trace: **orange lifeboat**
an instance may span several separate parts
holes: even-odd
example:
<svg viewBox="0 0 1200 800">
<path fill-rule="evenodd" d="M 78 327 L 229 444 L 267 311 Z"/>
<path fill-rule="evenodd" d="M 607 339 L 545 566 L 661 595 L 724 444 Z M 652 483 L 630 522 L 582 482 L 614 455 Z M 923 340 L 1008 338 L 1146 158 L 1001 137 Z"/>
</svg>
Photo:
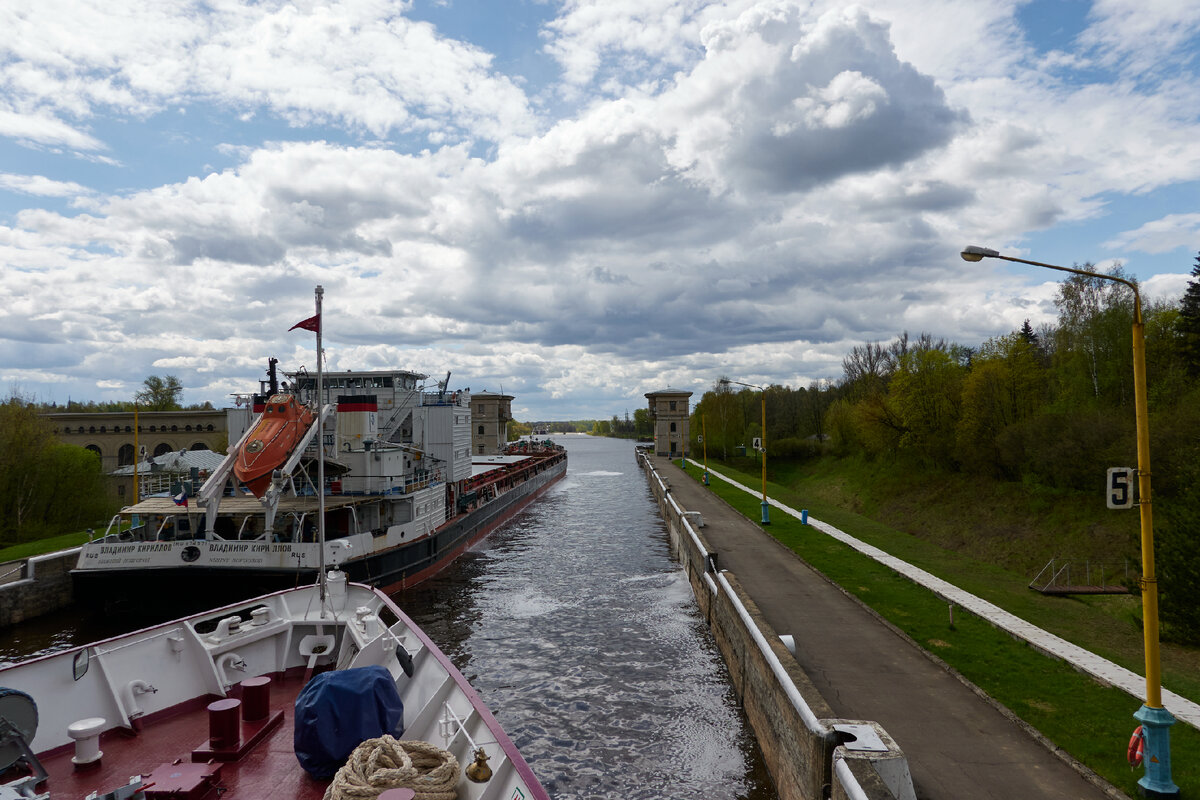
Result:
<svg viewBox="0 0 1200 800">
<path fill-rule="evenodd" d="M 233 469 L 235 476 L 257 497 L 262 498 L 270 484 L 273 471 L 287 460 L 304 434 L 314 422 L 314 413 L 307 407 L 299 403 L 293 394 L 275 394 L 269 398 L 263 412 L 237 454 Z"/>
</svg>

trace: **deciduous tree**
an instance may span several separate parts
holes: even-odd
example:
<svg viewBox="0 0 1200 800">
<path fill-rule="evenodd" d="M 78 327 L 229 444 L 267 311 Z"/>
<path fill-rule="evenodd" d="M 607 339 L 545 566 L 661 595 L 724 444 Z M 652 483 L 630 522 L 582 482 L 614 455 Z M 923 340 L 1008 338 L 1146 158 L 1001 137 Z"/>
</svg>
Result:
<svg viewBox="0 0 1200 800">
<path fill-rule="evenodd" d="M 39 417 L 34 407 L 14 396 L 0 405 L 0 541 L 21 542 L 80 529 L 103 518 L 108 507 L 99 457 L 93 452 L 77 446 L 62 444 L 54 438 L 48 423 Z"/>
<path fill-rule="evenodd" d="M 894 401 L 906 431 L 899 442 L 900 447 L 917 451 L 931 464 L 946 465 L 951 463 L 955 429 L 958 423 L 964 367 L 953 358 L 944 343 L 935 343 L 928 347 L 912 350 L 901 357 L 900 366 L 892 379 L 888 394 Z"/>
<path fill-rule="evenodd" d="M 136 394 L 135 399 L 144 409 L 155 411 L 173 411 L 181 409 L 180 401 L 184 389 L 177 377 L 172 375 L 162 376 L 148 376 L 143 383 L 143 389 Z"/>
<path fill-rule="evenodd" d="M 1132 403 L 1132 347 L 1133 293 L 1126 285 L 1097 277 L 1072 275 L 1061 284 L 1055 303 L 1059 310 L 1056 349 L 1056 365 L 1060 386 L 1060 397 L 1065 407 L 1101 402 L 1115 405 Z M 1128 280 L 1134 280 L 1119 264 L 1106 274 Z M 1096 266 L 1086 263 L 1077 268 L 1095 272 Z"/>
<path fill-rule="evenodd" d="M 1047 375 L 1036 350 L 1036 338 L 1027 322 L 1018 332 L 990 340 L 982 346 L 963 382 L 961 414 L 956 433 L 959 459 L 963 465 L 975 471 L 996 473 L 1000 462 L 995 439 L 1008 426 L 1029 418 L 1040 411 L 1047 401 Z"/>
</svg>

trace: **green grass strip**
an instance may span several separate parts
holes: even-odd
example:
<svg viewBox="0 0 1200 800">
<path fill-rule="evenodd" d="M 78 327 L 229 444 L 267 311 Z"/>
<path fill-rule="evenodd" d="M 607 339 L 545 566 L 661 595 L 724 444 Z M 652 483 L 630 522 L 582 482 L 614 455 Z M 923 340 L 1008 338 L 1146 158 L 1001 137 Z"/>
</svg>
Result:
<svg viewBox="0 0 1200 800">
<path fill-rule="evenodd" d="M 1126 761 L 1126 746 L 1137 721 L 1131 716 L 1142 704 L 1120 688 L 1104 685 L 1065 662 L 1047 656 L 979 618 L 956 607 L 952 626 L 946 601 L 885 566 L 776 509 L 767 532 L 931 652 L 1060 747 L 1130 796 L 1137 796 L 1142 769 L 1131 770 Z M 1180 722 L 1170 729 L 1173 779 L 1185 797 L 1200 797 L 1200 731 Z M 849 534 L 910 560 L 875 540 L 883 527 L 849 512 L 809 508 L 809 513 Z M 761 499 L 718 479 L 711 479 L 709 489 L 756 524 L 761 517 Z M 721 472 L 751 487 L 756 478 L 723 468 Z M 985 597 L 1013 613 L 1021 613 L 992 596 Z M 800 509 L 794 498 L 778 497 L 783 502 Z M 699 481 L 700 470 L 689 467 L 687 473 Z M 974 587 L 957 582 L 961 588 L 985 596 Z M 768 496 L 788 495 L 768 486 Z M 950 580 L 924 562 L 921 567 Z M 977 563 L 973 569 L 994 569 Z M 951 552 L 947 558 L 962 559 Z"/>
<path fill-rule="evenodd" d="M 18 560 L 79 546 L 88 541 L 88 534 L 83 531 L 14 545 L 0 549 L 0 562 Z"/>
</svg>

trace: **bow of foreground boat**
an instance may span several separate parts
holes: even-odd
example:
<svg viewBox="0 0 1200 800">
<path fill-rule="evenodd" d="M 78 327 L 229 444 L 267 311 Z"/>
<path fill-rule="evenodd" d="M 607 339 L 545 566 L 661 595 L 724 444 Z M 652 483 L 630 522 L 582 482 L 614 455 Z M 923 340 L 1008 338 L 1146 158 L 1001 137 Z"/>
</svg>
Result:
<svg viewBox="0 0 1200 800">
<path fill-rule="evenodd" d="M 331 781 L 313 777 L 314 749 L 328 745 L 338 765 L 364 737 L 363 747 L 392 747 L 400 760 L 410 756 L 420 774 L 442 757 L 439 775 L 464 800 L 503 800 L 548 798 L 531 770 L 479 696 L 433 642 L 384 594 L 332 572 L 324 600 L 319 586 L 287 590 L 0 669 L 0 798 L 98 797 L 248 798 L 323 798 Z M 314 691 L 341 682 L 357 711 L 349 714 L 345 693 L 331 706 L 311 701 Z M 366 779 L 342 769 L 329 793 L 336 798 L 346 783 Z"/>
</svg>

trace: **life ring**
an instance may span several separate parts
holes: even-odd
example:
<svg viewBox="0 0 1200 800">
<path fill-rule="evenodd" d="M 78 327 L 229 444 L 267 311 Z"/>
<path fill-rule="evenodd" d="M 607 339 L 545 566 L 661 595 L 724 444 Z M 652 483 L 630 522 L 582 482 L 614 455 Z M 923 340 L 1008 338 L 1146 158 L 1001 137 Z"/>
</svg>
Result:
<svg viewBox="0 0 1200 800">
<path fill-rule="evenodd" d="M 1139 725 L 1132 734 L 1129 744 L 1127 754 L 1127 758 L 1131 767 L 1138 767 L 1142 765 L 1144 757 L 1144 737 L 1143 727 Z"/>
</svg>

